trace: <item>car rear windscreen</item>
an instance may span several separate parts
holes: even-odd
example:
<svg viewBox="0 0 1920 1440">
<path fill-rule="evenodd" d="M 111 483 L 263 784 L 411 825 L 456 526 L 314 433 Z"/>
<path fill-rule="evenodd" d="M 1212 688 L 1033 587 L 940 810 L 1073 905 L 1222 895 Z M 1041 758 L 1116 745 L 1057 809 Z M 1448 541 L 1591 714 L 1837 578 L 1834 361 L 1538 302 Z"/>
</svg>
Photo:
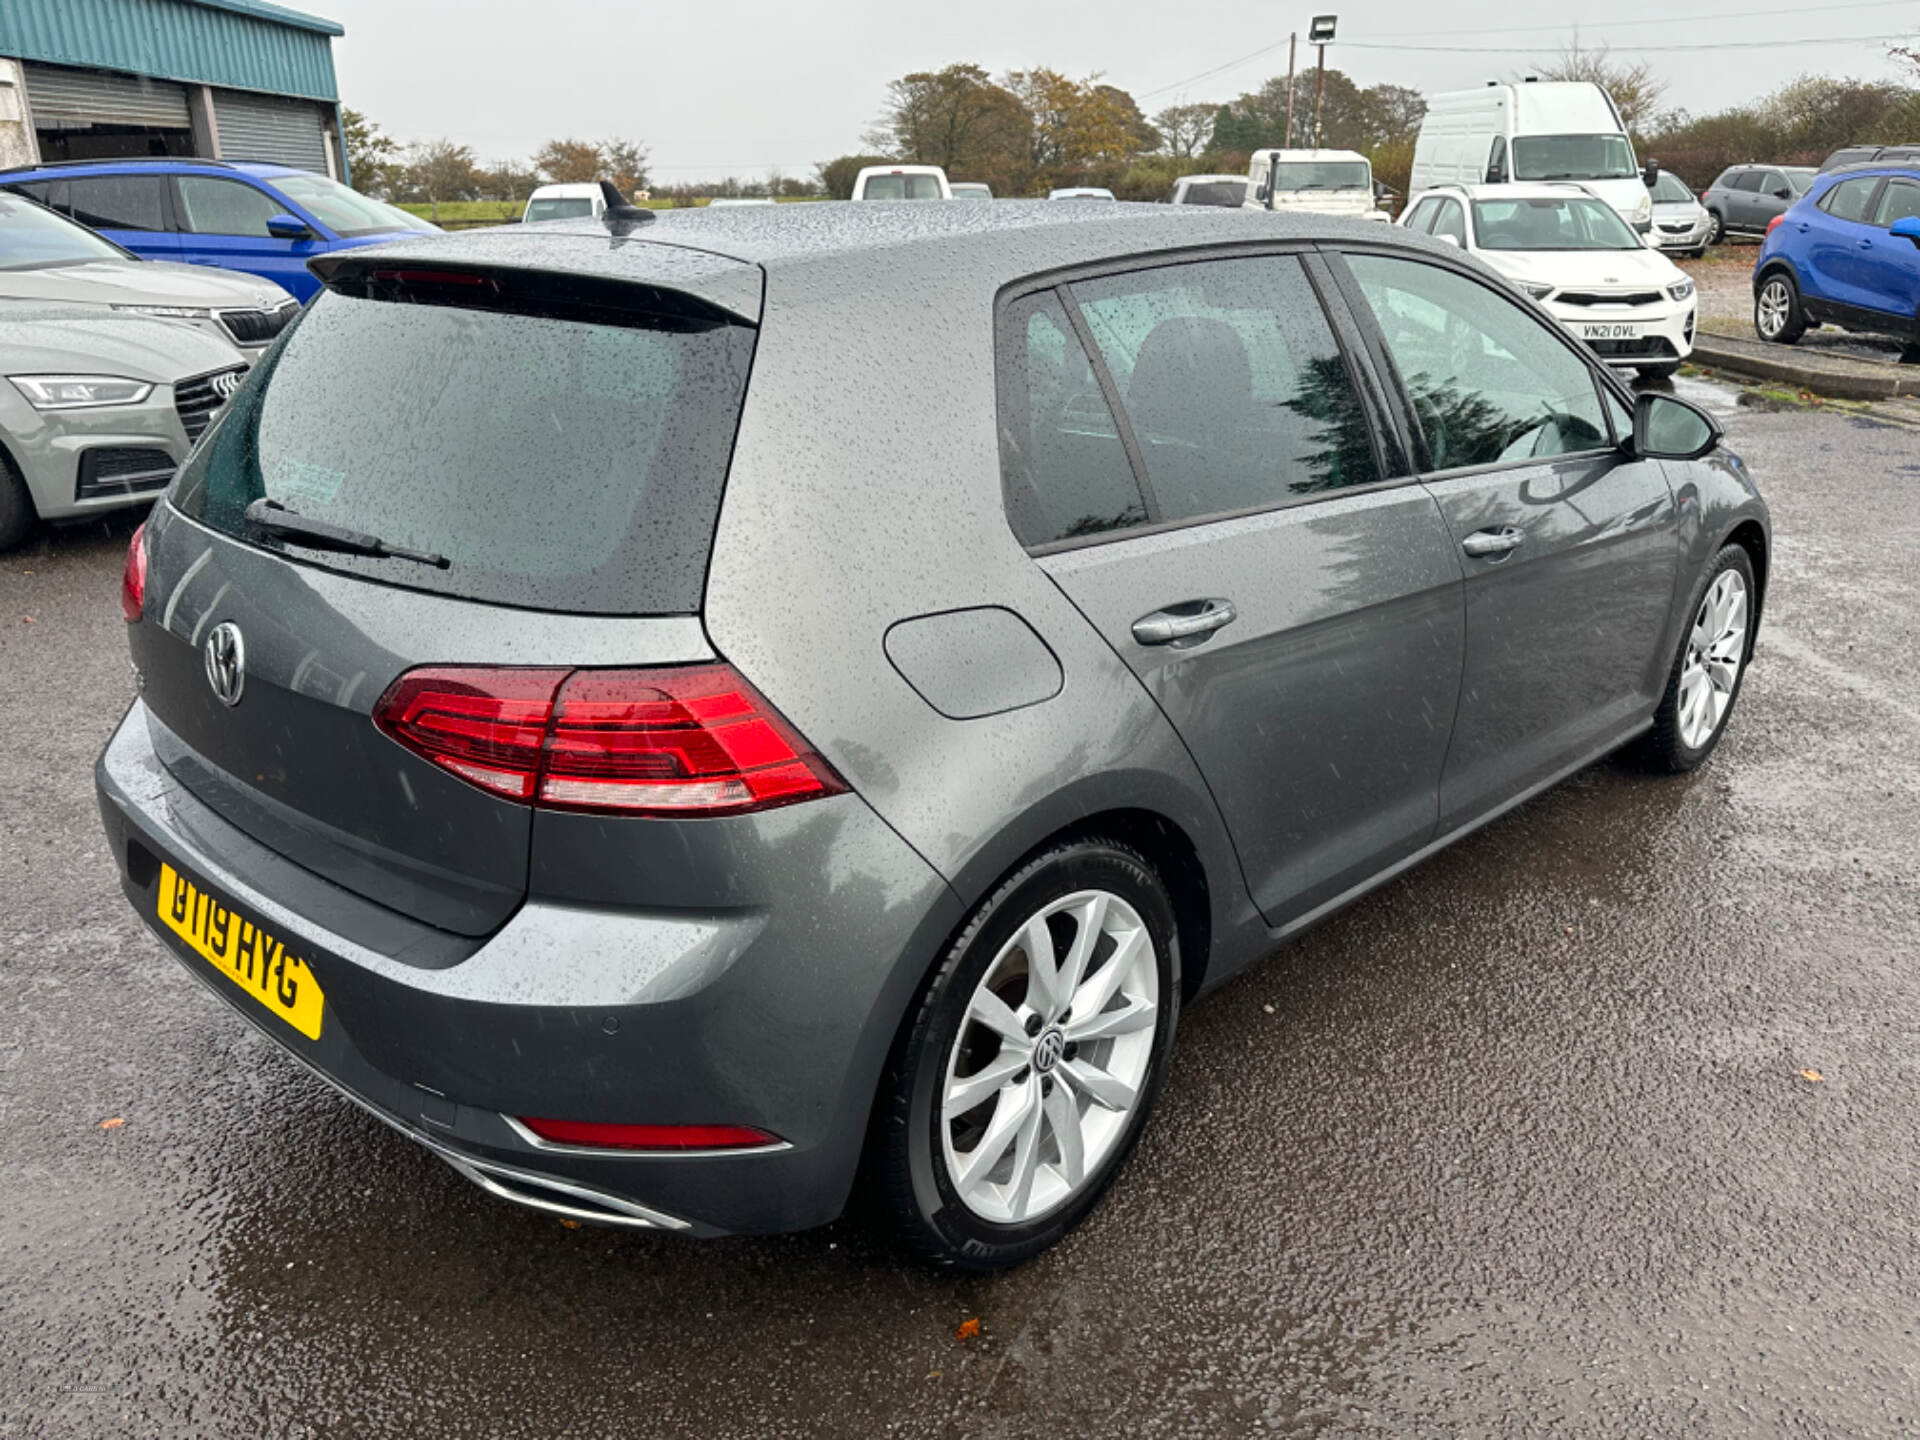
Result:
<svg viewBox="0 0 1920 1440">
<path fill-rule="evenodd" d="M 1185 192 L 1185 203 L 1193 205 L 1204 205 L 1226 207 L 1239 207 L 1243 205 L 1247 192 L 1247 182 L 1243 180 L 1203 182 L 1190 185 Z"/>
<path fill-rule="evenodd" d="M 529 223 L 551 220 L 589 217 L 592 213 L 592 199 L 585 197 L 565 198 L 536 198 L 529 201 L 524 220 Z"/>
<path fill-rule="evenodd" d="M 608 322 L 324 293 L 260 364 L 183 468 L 172 493 L 175 508 L 225 534 L 301 561 L 401 586 L 514 606 L 605 614 L 678 614 L 698 612 L 709 550 L 755 339 L 752 327 L 689 312 L 608 311 Z M 264 497 L 306 518 L 440 558 L 444 564 L 344 552 L 263 528 L 245 517 L 248 504 Z"/>
</svg>

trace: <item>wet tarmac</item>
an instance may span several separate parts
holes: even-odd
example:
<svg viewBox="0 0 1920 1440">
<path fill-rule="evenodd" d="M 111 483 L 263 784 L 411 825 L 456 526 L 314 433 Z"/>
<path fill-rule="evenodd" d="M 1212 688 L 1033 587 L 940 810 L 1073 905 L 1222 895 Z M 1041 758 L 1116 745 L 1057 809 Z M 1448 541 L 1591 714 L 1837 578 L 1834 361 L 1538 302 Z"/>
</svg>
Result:
<svg viewBox="0 0 1920 1440">
<path fill-rule="evenodd" d="M 1009 1276 L 954 1278 L 917 1269 L 856 1219 L 804 1236 L 695 1243 L 564 1226 L 493 1201 L 320 1086 L 181 972 L 120 899 L 95 817 L 89 766 L 131 692 L 115 592 L 128 523 L 54 535 L 0 563 L 0 1139 L 0 1436 L 141 1437 L 968 1435 L 1892 1435 L 1920 1421 L 1920 437 L 1905 426 L 1817 410 L 1757 411 L 1700 385 L 1773 502 L 1779 547 L 1761 648 L 1726 743 L 1698 776 L 1663 781 L 1611 762 L 1589 770 L 1379 892 L 1188 1012 L 1160 1112 L 1115 1192 L 1066 1245 Z"/>
</svg>

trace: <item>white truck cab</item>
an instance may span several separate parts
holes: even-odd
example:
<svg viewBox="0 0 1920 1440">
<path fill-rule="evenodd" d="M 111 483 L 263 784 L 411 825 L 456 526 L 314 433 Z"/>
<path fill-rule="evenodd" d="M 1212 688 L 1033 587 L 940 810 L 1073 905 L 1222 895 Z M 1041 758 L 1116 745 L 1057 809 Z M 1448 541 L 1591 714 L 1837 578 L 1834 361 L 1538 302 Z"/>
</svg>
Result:
<svg viewBox="0 0 1920 1440">
<path fill-rule="evenodd" d="M 1255 151 L 1250 159 L 1245 207 L 1279 212 L 1323 214 L 1386 221 L 1389 217 L 1377 207 L 1371 166 L 1367 157 L 1351 150 L 1274 148 Z"/>
<path fill-rule="evenodd" d="M 533 191 L 523 211 L 522 222 L 527 223 L 561 219 L 598 218 L 604 216 L 605 206 L 604 193 L 597 182 L 544 184 Z"/>
<path fill-rule="evenodd" d="M 891 201 L 948 200 L 952 198 L 951 188 L 944 170 L 937 166 L 903 164 L 866 167 L 857 173 L 851 196 L 854 202 Z"/>
<path fill-rule="evenodd" d="M 1652 227 L 1651 168 L 1643 173 L 1616 106 L 1605 90 L 1590 82 L 1549 82 L 1530 79 L 1519 83 L 1492 83 L 1477 89 L 1431 95 L 1415 146 L 1409 193 L 1438 186 L 1573 181 L 1582 185 L 1613 207 L 1638 233 L 1645 235 Z"/>
</svg>

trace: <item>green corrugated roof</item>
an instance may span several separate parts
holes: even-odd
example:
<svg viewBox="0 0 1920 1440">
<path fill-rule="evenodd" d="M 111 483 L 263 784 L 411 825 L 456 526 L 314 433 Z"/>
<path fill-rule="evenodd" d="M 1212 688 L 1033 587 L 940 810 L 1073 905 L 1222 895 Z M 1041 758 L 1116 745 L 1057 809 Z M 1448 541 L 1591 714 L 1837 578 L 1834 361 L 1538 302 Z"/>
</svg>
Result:
<svg viewBox="0 0 1920 1440">
<path fill-rule="evenodd" d="M 154 77 L 334 101 L 338 97 L 329 39 L 345 32 L 337 23 L 256 0 L 0 0 L 0 55 L 51 64 L 121 71 Z"/>
</svg>

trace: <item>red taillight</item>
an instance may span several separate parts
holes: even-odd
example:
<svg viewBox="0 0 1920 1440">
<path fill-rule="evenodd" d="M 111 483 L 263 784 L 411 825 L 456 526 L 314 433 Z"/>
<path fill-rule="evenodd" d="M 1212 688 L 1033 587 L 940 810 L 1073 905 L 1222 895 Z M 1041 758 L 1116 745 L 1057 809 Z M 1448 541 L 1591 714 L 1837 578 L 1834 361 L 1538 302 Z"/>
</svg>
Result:
<svg viewBox="0 0 1920 1440">
<path fill-rule="evenodd" d="M 121 602 L 124 619 L 130 624 L 139 622 L 142 618 L 148 569 L 146 542 L 146 525 L 144 521 L 134 532 L 130 540 L 122 577 Z"/>
<path fill-rule="evenodd" d="M 611 1149 L 673 1151 L 758 1148 L 781 1143 L 778 1137 L 753 1127 L 730 1125 L 674 1125 L 585 1122 L 522 1117 L 519 1123 L 539 1138 L 552 1143 Z"/>
<path fill-rule="evenodd" d="M 563 669 L 477 668 L 424 668 L 403 674 L 376 706 L 373 716 L 380 728 L 410 749 L 476 785 L 515 800 L 528 802 L 534 797 L 554 694 L 569 672 Z"/>
<path fill-rule="evenodd" d="M 1766 227 L 1765 233 L 1770 235 L 1774 229 L 1782 223 L 1786 217 L 1784 213 L 1775 216 L 1770 219 Z"/>
<path fill-rule="evenodd" d="M 474 784 L 514 800 L 547 808 L 619 813 L 692 816 L 742 813 L 838 792 L 845 788 L 822 759 L 731 667 L 721 664 L 652 669 L 580 670 L 447 667 L 411 671 L 399 678 L 374 709 L 378 727 L 408 748 Z"/>
</svg>

